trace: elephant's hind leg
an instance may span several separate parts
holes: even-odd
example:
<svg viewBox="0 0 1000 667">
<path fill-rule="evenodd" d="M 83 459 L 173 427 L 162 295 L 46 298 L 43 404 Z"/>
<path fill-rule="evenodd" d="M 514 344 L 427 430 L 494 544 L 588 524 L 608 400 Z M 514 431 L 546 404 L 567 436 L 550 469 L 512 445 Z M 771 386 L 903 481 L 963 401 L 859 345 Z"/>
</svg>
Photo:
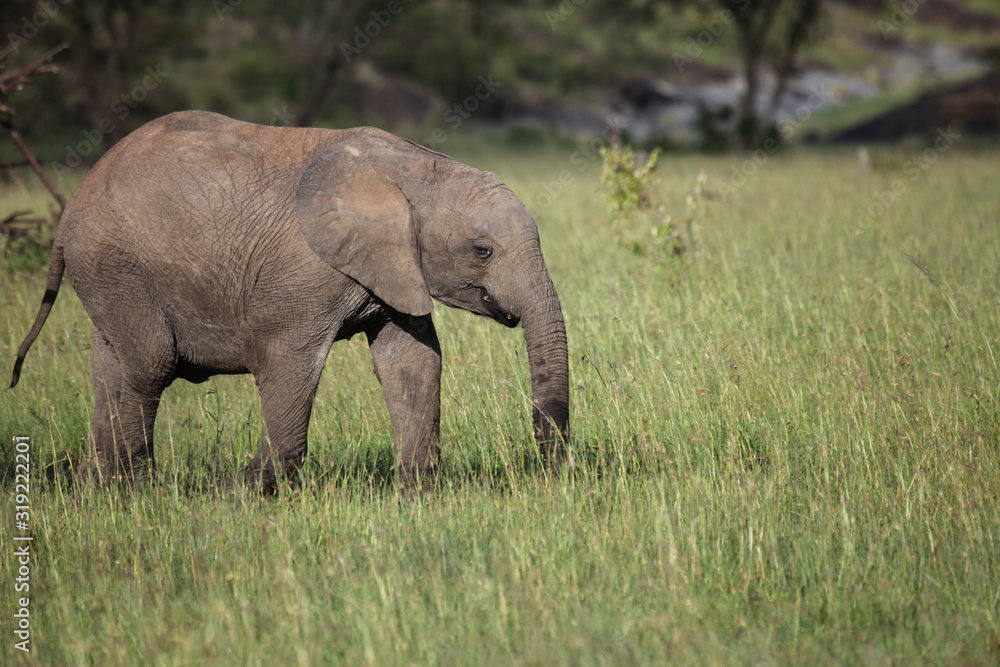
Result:
<svg viewBox="0 0 1000 667">
<path fill-rule="evenodd" d="M 127 372 L 115 350 L 104 335 L 95 327 L 92 333 L 92 364 L 94 380 L 95 402 L 91 433 L 91 449 L 79 470 L 80 478 L 97 482 L 117 480 L 129 485 L 141 483 L 153 474 L 155 467 L 153 452 L 153 429 L 161 392 L 169 383 L 169 374 L 150 372 L 150 368 L 162 368 L 162 364 L 149 364 L 142 373 Z"/>
<path fill-rule="evenodd" d="M 91 360 L 93 373 L 95 405 L 92 420 L 90 443 L 91 447 L 81 462 L 79 473 L 81 480 L 100 481 L 100 477 L 110 477 L 114 475 L 114 466 L 117 451 L 116 442 L 122 440 L 121 429 L 114 426 L 118 423 L 118 407 L 121 395 L 122 377 L 121 365 L 102 334 L 95 327 L 92 332 Z"/>
</svg>

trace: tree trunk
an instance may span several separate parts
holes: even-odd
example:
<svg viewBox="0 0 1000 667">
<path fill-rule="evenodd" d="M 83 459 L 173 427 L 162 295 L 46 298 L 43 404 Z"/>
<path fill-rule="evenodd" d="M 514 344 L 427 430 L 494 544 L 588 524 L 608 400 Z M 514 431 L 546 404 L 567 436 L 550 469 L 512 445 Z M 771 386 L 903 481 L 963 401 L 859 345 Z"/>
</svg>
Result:
<svg viewBox="0 0 1000 667">
<path fill-rule="evenodd" d="M 796 55 L 819 18 L 821 6 L 821 0 L 800 0 L 798 10 L 788 27 L 781 56 L 775 69 L 776 79 L 776 84 L 766 111 L 765 115 L 762 119 L 765 126 L 769 127 L 776 122 L 776 115 L 782 99 L 795 68 Z"/>
<path fill-rule="evenodd" d="M 748 150 L 756 145 L 759 123 L 756 108 L 756 101 L 759 85 L 759 69 L 760 51 L 754 35 L 748 34 L 743 37 L 744 72 L 746 87 L 741 102 L 740 113 L 737 122 L 737 133 L 741 149 Z"/>
<path fill-rule="evenodd" d="M 759 74 L 767 38 L 778 10 L 784 0 L 758 0 L 743 7 L 730 10 L 731 0 L 720 0 L 725 9 L 732 11 L 739 36 L 744 62 L 744 73 L 746 80 L 746 88 L 740 107 L 740 116 L 737 121 L 737 135 L 742 149 L 746 150 L 756 147 L 761 139 L 759 118 L 756 109 L 756 99 L 759 88 Z"/>
</svg>

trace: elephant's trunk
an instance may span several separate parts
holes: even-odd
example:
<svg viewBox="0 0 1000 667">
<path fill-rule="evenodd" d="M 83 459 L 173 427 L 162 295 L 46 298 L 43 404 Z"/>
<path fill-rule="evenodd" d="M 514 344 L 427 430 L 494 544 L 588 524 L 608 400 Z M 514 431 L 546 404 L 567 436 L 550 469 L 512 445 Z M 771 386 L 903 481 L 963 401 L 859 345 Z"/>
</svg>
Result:
<svg viewBox="0 0 1000 667">
<path fill-rule="evenodd" d="M 527 292 L 529 299 L 522 310 L 522 323 L 530 367 L 533 398 L 533 423 L 535 437 L 543 454 L 554 469 L 559 469 L 563 464 L 574 465 L 568 449 L 570 431 L 569 424 L 569 384 L 567 339 L 559 300 L 539 250 L 536 257 L 528 264 L 532 282 Z"/>
</svg>

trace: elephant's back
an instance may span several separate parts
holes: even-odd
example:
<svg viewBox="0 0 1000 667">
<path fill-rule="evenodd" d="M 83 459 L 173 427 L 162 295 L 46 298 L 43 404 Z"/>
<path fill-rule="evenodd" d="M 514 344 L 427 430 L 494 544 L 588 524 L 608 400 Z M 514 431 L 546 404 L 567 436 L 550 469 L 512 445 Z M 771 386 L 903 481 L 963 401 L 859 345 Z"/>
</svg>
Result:
<svg viewBox="0 0 1000 667">
<path fill-rule="evenodd" d="M 188 301 L 190 309 L 208 311 L 226 319 L 239 317 L 247 273 L 255 271 L 302 236 L 294 223 L 292 206 L 298 174 L 310 160 L 317 131 L 270 128 L 236 121 L 208 112 L 179 112 L 154 121 L 133 132 L 98 162 L 79 187 L 67 207 L 59 232 L 66 259 L 67 275 L 89 310 L 102 307 L 117 296 L 127 297 L 141 290 L 174 308 Z"/>
<path fill-rule="evenodd" d="M 212 112 L 186 111 L 171 114 L 146 124 L 121 141 L 99 161 L 83 181 L 68 204 L 65 219 L 68 232 L 77 227 L 87 227 L 87 237 L 126 237 L 131 233 L 163 235 L 165 240 L 229 234 L 239 222 L 255 220 L 282 211 L 282 205 L 293 192 L 299 175 L 330 131 L 299 128 L 275 128 L 238 121 Z"/>
<path fill-rule="evenodd" d="M 206 259 L 222 249 L 239 252 L 251 234 L 280 234 L 290 211 L 287 204 L 294 195 L 298 175 L 310 160 L 321 131 L 266 127 L 237 121 L 209 112 L 177 112 L 147 124 L 124 139 L 96 164 L 69 201 L 60 230 L 71 263 L 75 248 L 90 250 L 103 249 L 156 257 L 172 253 L 189 258 L 204 254 Z"/>
</svg>

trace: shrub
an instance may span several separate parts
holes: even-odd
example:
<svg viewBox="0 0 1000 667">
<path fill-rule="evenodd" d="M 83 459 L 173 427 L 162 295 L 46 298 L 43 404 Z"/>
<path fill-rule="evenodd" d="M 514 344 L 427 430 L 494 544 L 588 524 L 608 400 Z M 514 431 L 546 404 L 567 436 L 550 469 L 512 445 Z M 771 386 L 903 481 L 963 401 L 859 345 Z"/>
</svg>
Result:
<svg viewBox="0 0 1000 667">
<path fill-rule="evenodd" d="M 707 176 L 703 170 L 699 173 L 691 193 L 687 195 L 683 219 L 679 221 L 667 212 L 666 207 L 655 192 L 660 178 L 654 170 L 661 150 L 655 147 L 646 159 L 638 159 L 631 146 L 622 146 L 616 142 L 609 147 L 602 148 L 602 165 L 601 180 L 605 190 L 604 197 L 615 231 L 615 238 L 619 244 L 636 254 L 648 254 L 655 249 L 659 255 L 677 256 L 685 252 L 692 241 L 693 223 L 702 217 L 701 205 Z M 648 224 L 652 241 L 646 241 L 647 237 L 636 230 L 636 226 L 642 229 Z M 636 215 L 642 218 L 643 225 L 634 225 L 632 221 Z M 683 223 L 684 232 L 682 236 L 680 223 Z"/>
</svg>

